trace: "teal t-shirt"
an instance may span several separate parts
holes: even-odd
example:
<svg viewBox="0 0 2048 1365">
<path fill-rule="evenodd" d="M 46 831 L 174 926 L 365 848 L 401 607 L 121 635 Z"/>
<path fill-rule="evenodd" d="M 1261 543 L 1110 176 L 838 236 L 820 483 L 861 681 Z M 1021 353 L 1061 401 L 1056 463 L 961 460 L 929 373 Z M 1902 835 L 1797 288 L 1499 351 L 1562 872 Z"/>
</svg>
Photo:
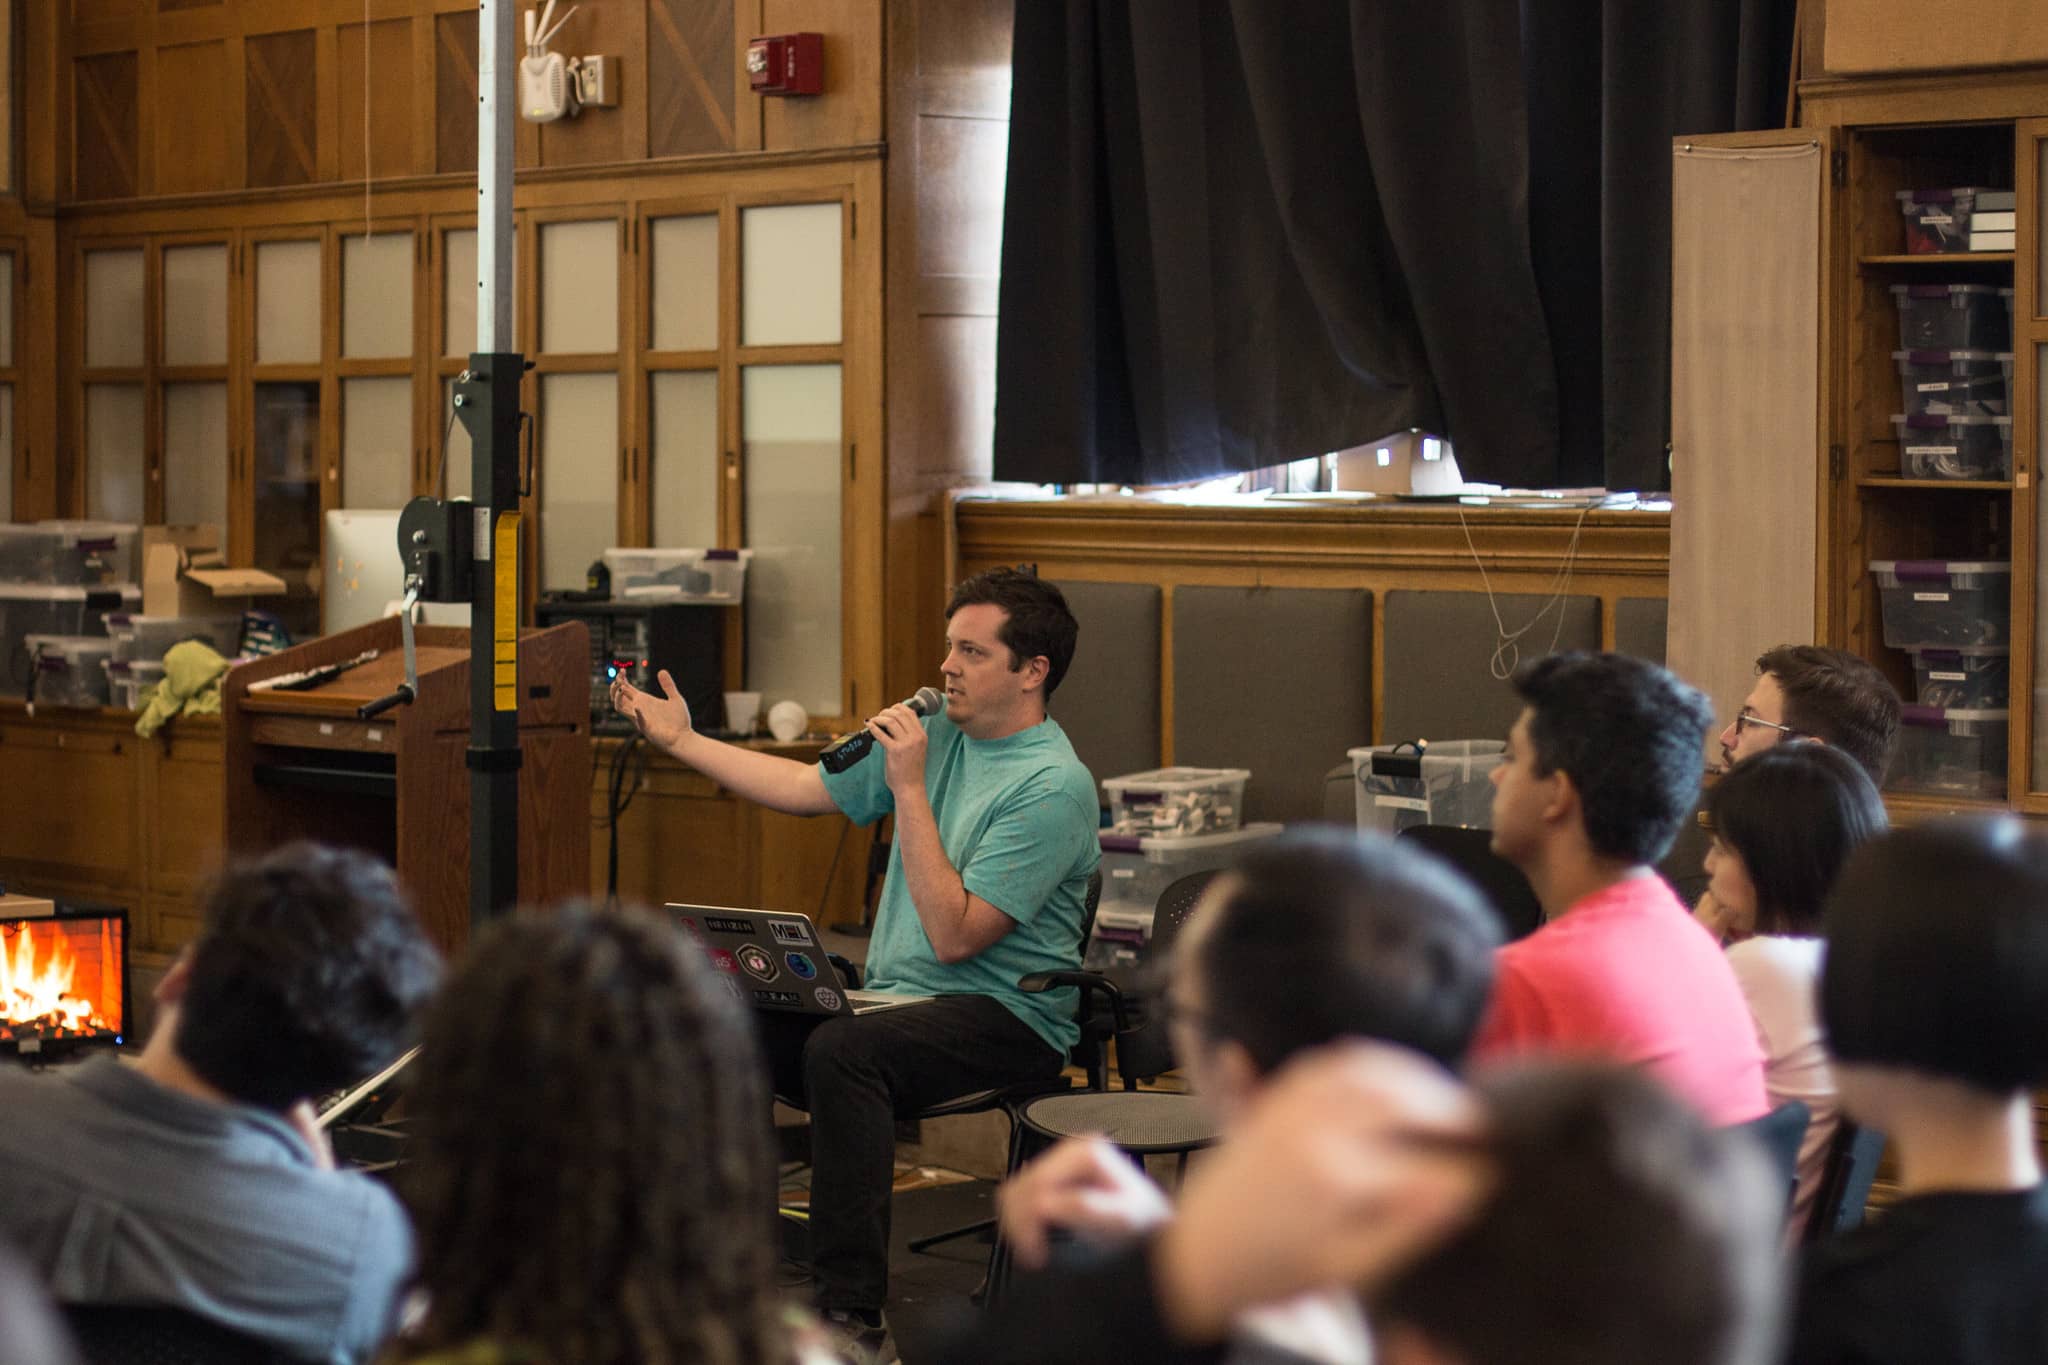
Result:
<svg viewBox="0 0 2048 1365">
<path fill-rule="evenodd" d="M 1099 862 L 1096 785 L 1057 723 L 1049 719 L 1005 739 L 971 740 L 942 713 L 923 719 L 928 739 L 926 789 L 945 852 L 968 890 L 1016 921 L 1016 927 L 985 951 L 957 964 L 937 960 L 910 898 L 899 839 L 893 847 L 871 939 L 865 983 L 871 989 L 916 994 L 983 994 L 996 998 L 1063 1056 L 1078 1038 L 1073 989 L 1028 994 L 1017 989 L 1017 980 L 1033 972 L 1077 969 L 1087 884 Z M 832 801 L 854 822 L 869 825 L 895 809 L 880 749 L 840 774 L 820 770 Z"/>
</svg>

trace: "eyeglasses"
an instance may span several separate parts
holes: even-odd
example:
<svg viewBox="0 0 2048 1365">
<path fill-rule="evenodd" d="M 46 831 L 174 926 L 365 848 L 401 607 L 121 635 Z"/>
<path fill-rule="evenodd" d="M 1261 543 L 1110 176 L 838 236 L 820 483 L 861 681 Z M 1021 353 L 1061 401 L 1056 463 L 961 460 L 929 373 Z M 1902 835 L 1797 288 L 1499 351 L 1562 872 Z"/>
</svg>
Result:
<svg viewBox="0 0 2048 1365">
<path fill-rule="evenodd" d="M 1751 712 L 1745 710 L 1737 714 L 1734 723 L 1738 737 L 1746 728 L 1757 727 L 1779 732 L 1781 736 L 1789 737 L 1796 736 L 1801 733 L 1793 727 L 1765 720 Z"/>
</svg>

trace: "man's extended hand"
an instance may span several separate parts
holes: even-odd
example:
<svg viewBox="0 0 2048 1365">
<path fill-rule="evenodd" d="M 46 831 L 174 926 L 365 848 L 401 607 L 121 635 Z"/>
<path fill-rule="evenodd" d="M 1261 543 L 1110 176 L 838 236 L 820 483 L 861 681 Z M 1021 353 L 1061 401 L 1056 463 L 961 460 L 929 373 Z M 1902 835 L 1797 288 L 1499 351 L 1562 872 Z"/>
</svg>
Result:
<svg viewBox="0 0 2048 1365">
<path fill-rule="evenodd" d="M 633 722 L 640 733 L 654 745 L 671 752 L 694 730 L 688 705 L 667 670 L 661 670 L 656 678 L 666 696 L 656 696 L 634 686 L 622 675 L 613 678 L 610 690 L 610 700 L 615 711 Z"/>
<path fill-rule="evenodd" d="M 1256 1101 L 1243 1125 L 1194 1169 L 1179 1198 L 1177 1212 L 1153 1249 L 1153 1272 L 1163 1316 L 1178 1336 L 1191 1341 L 1216 1340 L 1242 1310 L 1324 1288 L 1361 1288 L 1377 1283 L 1447 1236 L 1472 1214 L 1492 1184 L 1491 1166 L 1478 1151 L 1484 1122 L 1477 1102 L 1457 1081 L 1417 1054 L 1383 1043 L 1350 1042 L 1321 1049 L 1286 1067 Z"/>
<path fill-rule="evenodd" d="M 1163 1192 L 1114 1147 L 1097 1136 L 1065 1139 L 1005 1181 L 998 1193 L 1001 1233 L 1022 1265 L 1033 1270 L 1046 1264 L 1050 1233 L 1058 1228 L 1100 1245 L 1137 1239 L 1169 1219 L 1172 1211 Z"/>
<path fill-rule="evenodd" d="M 906 704 L 897 703 L 869 720 L 866 726 L 875 736 L 885 756 L 887 785 L 899 800 L 910 792 L 923 790 L 928 741 L 920 716 Z"/>
</svg>

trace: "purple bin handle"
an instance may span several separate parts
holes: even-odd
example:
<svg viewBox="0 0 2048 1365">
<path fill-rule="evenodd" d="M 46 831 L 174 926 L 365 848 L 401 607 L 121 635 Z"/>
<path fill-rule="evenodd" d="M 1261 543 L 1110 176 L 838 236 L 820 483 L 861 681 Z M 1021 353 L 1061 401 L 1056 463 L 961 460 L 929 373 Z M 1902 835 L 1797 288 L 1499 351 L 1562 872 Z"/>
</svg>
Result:
<svg viewBox="0 0 2048 1365">
<path fill-rule="evenodd" d="M 1900 560 L 1894 564 L 1894 576 L 1901 581 L 1947 581 L 1950 576 L 1949 561 L 1937 560 Z"/>
<path fill-rule="evenodd" d="M 1901 707 L 1901 723 L 1924 728 L 1946 728 L 1946 708 L 1914 704 L 1906 704 Z"/>
<path fill-rule="evenodd" d="M 1099 846 L 1103 852 L 1137 853 L 1141 851 L 1141 836 L 1109 834 L 1105 833 L 1099 836 Z"/>
</svg>

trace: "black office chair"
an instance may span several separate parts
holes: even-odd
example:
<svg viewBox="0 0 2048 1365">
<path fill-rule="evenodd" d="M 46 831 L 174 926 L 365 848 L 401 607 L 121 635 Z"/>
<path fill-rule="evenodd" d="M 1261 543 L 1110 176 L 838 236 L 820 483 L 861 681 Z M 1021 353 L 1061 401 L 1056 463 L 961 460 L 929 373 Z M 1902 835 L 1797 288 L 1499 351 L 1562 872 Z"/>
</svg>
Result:
<svg viewBox="0 0 2048 1365">
<path fill-rule="evenodd" d="M 1789 1100 L 1756 1119 L 1730 1126 L 1732 1131 L 1745 1133 L 1760 1146 L 1786 1191 L 1786 1207 L 1789 1211 L 1797 1190 L 1797 1166 L 1799 1154 L 1810 1120 L 1810 1109 L 1801 1101 Z"/>
<path fill-rule="evenodd" d="M 1874 1129 L 1861 1127 L 1843 1119 L 1831 1139 L 1814 1202 L 1801 1240 L 1810 1245 L 1862 1224 L 1871 1188 L 1886 1144 L 1886 1135 Z"/>
<path fill-rule="evenodd" d="M 65 1304 L 60 1307 L 86 1365 L 290 1365 L 292 1358 L 269 1344 L 186 1311 L 165 1307 Z"/>
<path fill-rule="evenodd" d="M 1422 824 L 1399 829 L 1397 837 L 1412 842 L 1448 861 L 1476 885 L 1498 914 L 1508 940 L 1521 939 L 1543 925 L 1543 910 L 1529 881 L 1519 869 L 1491 850 L 1491 830 L 1458 826 Z"/>
</svg>

